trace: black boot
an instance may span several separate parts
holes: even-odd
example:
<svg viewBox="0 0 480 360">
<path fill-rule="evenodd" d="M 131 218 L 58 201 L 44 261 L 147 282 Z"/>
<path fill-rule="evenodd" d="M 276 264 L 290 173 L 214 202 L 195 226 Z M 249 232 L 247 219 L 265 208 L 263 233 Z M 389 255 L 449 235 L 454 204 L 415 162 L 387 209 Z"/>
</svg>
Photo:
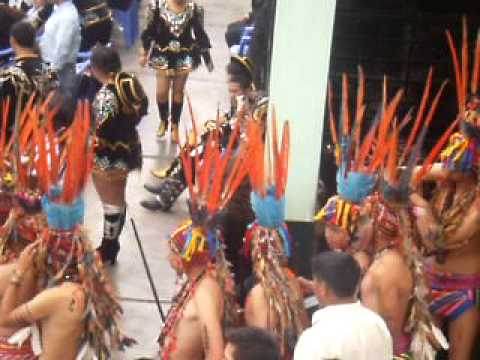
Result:
<svg viewBox="0 0 480 360">
<path fill-rule="evenodd" d="M 116 207 L 107 205 L 105 210 L 104 221 L 104 234 L 101 245 L 97 249 L 103 262 L 106 264 L 114 265 L 116 263 L 116 259 L 120 249 L 119 237 L 122 231 L 125 222 L 126 214 L 126 208 Z"/>
<path fill-rule="evenodd" d="M 172 102 L 171 116 L 172 128 L 172 140 L 177 143 L 178 143 L 179 139 L 178 128 L 180 120 L 183 107 L 183 101 L 181 102 L 174 102 L 176 101 Z"/>
<path fill-rule="evenodd" d="M 157 131 L 157 136 L 162 137 L 164 136 L 168 126 L 169 110 L 169 103 L 167 102 L 157 102 L 157 104 L 159 112 L 160 119 L 160 123 L 159 127 Z"/>
</svg>

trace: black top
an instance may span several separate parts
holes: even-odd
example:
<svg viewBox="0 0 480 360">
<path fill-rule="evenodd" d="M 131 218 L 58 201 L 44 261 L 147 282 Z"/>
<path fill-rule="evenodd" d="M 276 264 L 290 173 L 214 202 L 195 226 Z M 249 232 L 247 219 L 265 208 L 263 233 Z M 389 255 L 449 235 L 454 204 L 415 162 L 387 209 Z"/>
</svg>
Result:
<svg viewBox="0 0 480 360">
<path fill-rule="evenodd" d="M 138 134 L 136 128 L 142 118 L 146 113 L 148 106 L 148 100 L 139 83 L 131 74 L 122 73 L 116 76 L 120 78 L 120 82 L 116 81 L 115 84 L 105 84 L 97 93 L 93 106 L 96 121 L 95 140 L 95 166 L 102 170 L 133 170 L 141 167 L 141 146 Z M 133 111 L 133 107 L 137 107 L 138 111 Z"/>
<path fill-rule="evenodd" d="M 202 50 L 211 49 L 210 41 L 203 27 L 203 15 L 202 10 L 198 5 L 191 1 L 187 2 L 186 9 L 183 13 L 177 15 L 169 10 L 165 0 L 155 0 L 153 5 L 149 8 L 148 12 L 147 25 L 141 36 L 142 44 L 146 52 L 150 49 L 152 42 L 162 48 L 170 46 L 171 41 L 179 41 L 181 48 L 189 48 L 195 46 Z"/>
<path fill-rule="evenodd" d="M 14 64 L 9 68 L 0 71 L 0 98 L 2 102 L 9 97 L 10 99 L 10 106 L 9 127 L 12 128 L 15 117 L 16 101 L 21 100 L 21 110 L 25 106 L 31 95 L 35 92 L 39 99 L 44 99 L 53 90 L 58 86 L 56 74 L 43 62 L 41 58 L 38 56 L 17 57 Z"/>
</svg>

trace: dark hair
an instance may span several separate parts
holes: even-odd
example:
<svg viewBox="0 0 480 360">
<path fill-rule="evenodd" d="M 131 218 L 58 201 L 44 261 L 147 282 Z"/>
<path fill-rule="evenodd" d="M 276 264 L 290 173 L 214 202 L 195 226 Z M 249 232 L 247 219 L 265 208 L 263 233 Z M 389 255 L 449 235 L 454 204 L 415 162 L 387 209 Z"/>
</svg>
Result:
<svg viewBox="0 0 480 360">
<path fill-rule="evenodd" d="M 120 72 L 122 67 L 120 57 L 116 50 L 112 48 L 101 45 L 97 45 L 93 48 L 90 62 L 91 60 L 91 66 L 97 69 L 106 74 L 115 73 Z"/>
<path fill-rule="evenodd" d="M 278 342 L 276 340 L 270 333 L 263 329 L 254 327 L 241 327 L 227 330 L 226 335 L 227 343 L 231 343 L 234 347 L 234 360 L 280 360 L 281 358 Z"/>
<path fill-rule="evenodd" d="M 242 89 L 247 89 L 251 87 L 252 83 L 252 76 L 250 72 L 245 68 L 245 66 L 234 60 L 231 60 L 229 64 L 227 65 L 226 69 L 227 73 L 230 77 L 230 81 L 238 83 Z"/>
<path fill-rule="evenodd" d="M 24 48 L 28 48 L 35 49 L 37 48 L 36 43 L 36 32 L 34 28 L 29 22 L 19 21 L 14 24 L 10 30 L 10 37 L 14 39 L 18 44 L 20 46 Z"/>
<path fill-rule="evenodd" d="M 360 281 L 361 271 L 360 267 L 356 260 L 350 255 L 346 253 L 334 251 L 328 251 L 316 255 L 312 260 L 312 272 L 315 280 L 324 281 L 334 292 L 338 297 L 343 298 L 354 296 L 359 282 Z"/>
</svg>

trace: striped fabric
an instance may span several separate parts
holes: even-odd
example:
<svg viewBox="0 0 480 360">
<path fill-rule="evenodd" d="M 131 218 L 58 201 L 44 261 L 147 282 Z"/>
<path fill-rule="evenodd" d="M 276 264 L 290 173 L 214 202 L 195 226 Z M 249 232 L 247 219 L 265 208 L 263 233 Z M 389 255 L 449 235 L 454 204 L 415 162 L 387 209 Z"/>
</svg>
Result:
<svg viewBox="0 0 480 360">
<path fill-rule="evenodd" d="M 29 340 L 23 346 L 19 347 L 15 344 L 13 345 L 8 343 L 8 337 L 0 337 L 0 359 L 5 360 L 34 360 L 39 359 L 33 354 Z"/>
<path fill-rule="evenodd" d="M 430 282 L 432 299 L 430 305 L 430 309 L 433 314 L 441 318 L 445 318 L 449 320 L 455 320 L 465 312 L 479 305 L 480 301 L 480 275 L 456 274 L 436 271 L 431 268 L 426 268 L 426 274 Z"/>
</svg>

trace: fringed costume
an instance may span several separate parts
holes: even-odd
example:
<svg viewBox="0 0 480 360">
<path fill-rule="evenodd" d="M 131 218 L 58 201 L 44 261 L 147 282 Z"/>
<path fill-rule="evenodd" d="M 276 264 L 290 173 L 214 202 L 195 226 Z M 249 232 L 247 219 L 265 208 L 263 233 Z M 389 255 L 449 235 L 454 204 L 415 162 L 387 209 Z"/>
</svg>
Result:
<svg viewBox="0 0 480 360">
<path fill-rule="evenodd" d="M 118 320 L 122 310 L 99 257 L 90 244 L 82 227 L 85 206 L 82 193 L 92 169 L 93 151 L 89 141 L 90 117 L 88 104 L 80 104 L 77 110 L 75 119 L 71 127 L 61 138 L 44 128 L 38 126 L 39 113 L 29 112 L 33 122 L 33 135 L 36 152 L 35 160 L 24 171 L 35 171 L 38 176 L 39 186 L 45 195 L 42 200 L 42 207 L 47 217 L 48 225 L 42 231 L 40 236 L 41 242 L 36 263 L 43 277 L 45 287 L 57 286 L 65 281 L 76 282 L 86 294 L 85 315 L 85 325 L 78 351 L 80 357 L 93 356 L 99 359 L 112 359 L 112 350 L 122 350 L 133 343 L 133 340 L 123 335 L 118 325 Z"/>
<path fill-rule="evenodd" d="M 239 134 L 239 126 L 237 125 L 226 148 L 222 150 L 220 143 L 220 134 L 216 132 L 209 133 L 201 161 L 200 154 L 196 152 L 192 162 L 191 148 L 196 148 L 198 144 L 183 147 L 180 154 L 184 170 L 184 174 L 190 194 L 189 207 L 191 218 L 172 233 L 169 243 L 172 252 L 180 257 L 185 267 L 193 262 L 200 263 L 204 266 L 204 270 L 196 280 L 188 280 L 174 298 L 176 300 L 168 313 L 166 321 L 158 340 L 162 360 L 170 359 L 171 354 L 175 351 L 177 339 L 176 335 L 177 327 L 182 318 L 185 307 L 192 298 L 197 287 L 204 276 L 210 276 L 217 282 L 223 294 L 223 327 L 228 327 L 236 323 L 236 314 L 235 293 L 229 267 L 224 255 L 224 239 L 217 223 L 217 214 L 228 204 L 236 190 L 247 174 L 247 161 L 249 157 L 246 146 L 241 146 L 234 157 L 233 148 Z M 197 139 L 194 121 L 194 139 Z M 226 170 L 231 167 L 230 171 Z"/>
<path fill-rule="evenodd" d="M 279 337 L 283 358 L 288 359 L 292 357 L 295 345 L 300 335 L 305 328 L 307 316 L 303 304 L 303 299 L 294 275 L 292 271 L 288 269 L 288 259 L 292 253 L 292 242 L 285 222 L 285 194 L 288 172 L 289 146 L 290 142 L 288 122 L 283 126 L 282 144 L 279 143 L 275 117 L 272 121 L 272 130 L 271 139 L 273 160 L 265 156 L 264 133 L 264 125 L 250 121 L 247 136 L 249 145 L 252 149 L 251 154 L 249 172 L 250 181 L 252 186 L 251 203 L 257 219 L 250 224 L 245 237 L 246 256 L 251 256 L 254 274 L 263 290 L 268 307 L 268 320 L 267 329 Z"/>
<path fill-rule="evenodd" d="M 115 75 L 114 82 L 103 85 L 97 94 L 93 106 L 93 110 L 96 127 L 94 137 L 94 175 L 110 181 L 116 181 L 126 179 L 130 171 L 141 168 L 142 162 L 142 155 L 140 139 L 136 128 L 144 115 L 146 115 L 148 107 L 148 99 L 139 81 L 132 75 L 121 72 Z M 119 249 L 119 238 L 124 225 L 127 207 L 104 203 L 104 235 L 99 250 L 103 260 L 114 262 Z"/>
</svg>

